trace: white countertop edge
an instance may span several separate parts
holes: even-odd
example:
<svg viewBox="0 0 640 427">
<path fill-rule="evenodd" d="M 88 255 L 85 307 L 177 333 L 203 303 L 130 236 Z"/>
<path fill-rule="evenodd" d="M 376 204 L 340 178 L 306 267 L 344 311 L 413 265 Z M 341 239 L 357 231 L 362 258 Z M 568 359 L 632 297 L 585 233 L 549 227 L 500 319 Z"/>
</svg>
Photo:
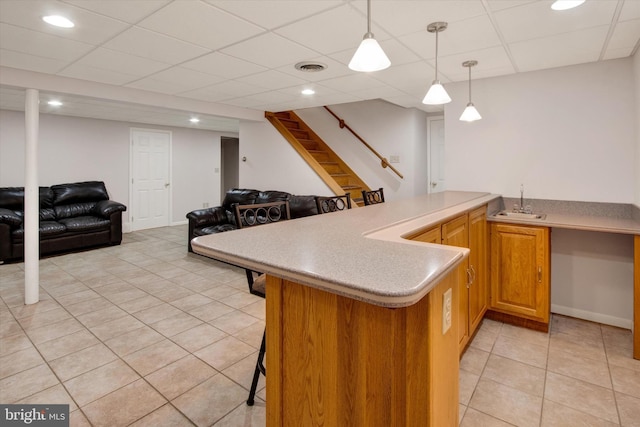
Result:
<svg viewBox="0 0 640 427">
<path fill-rule="evenodd" d="M 444 277 L 459 265 L 469 254 L 469 248 L 446 247 L 449 251 L 456 250 L 457 254 L 453 256 L 449 262 L 445 264 L 432 276 L 425 278 L 424 282 L 416 286 L 418 290 L 412 293 L 391 295 L 354 288 L 348 285 L 330 282 L 325 279 L 298 273 L 278 266 L 268 265 L 201 246 L 195 241 L 191 243 L 195 252 L 199 254 L 245 268 L 263 271 L 271 275 L 294 282 L 375 305 L 390 308 L 398 308 L 410 306 L 418 302 L 434 288 L 440 281 Z M 431 245 L 437 250 L 439 245 L 433 245 L 401 239 L 403 243 L 412 244 Z"/>
<path fill-rule="evenodd" d="M 574 218 L 573 220 L 564 222 L 560 220 L 549 220 L 548 216 L 557 214 L 547 214 L 547 218 L 543 220 L 539 219 L 516 219 L 504 217 L 488 216 L 487 219 L 489 222 L 502 223 L 506 223 L 514 225 L 521 225 L 568 229 L 586 231 L 611 233 L 616 234 L 623 234 L 640 235 L 640 230 L 631 228 L 621 227 L 610 227 L 598 225 L 590 225 L 577 223 Z M 591 217 L 585 217 L 586 220 Z"/>
</svg>

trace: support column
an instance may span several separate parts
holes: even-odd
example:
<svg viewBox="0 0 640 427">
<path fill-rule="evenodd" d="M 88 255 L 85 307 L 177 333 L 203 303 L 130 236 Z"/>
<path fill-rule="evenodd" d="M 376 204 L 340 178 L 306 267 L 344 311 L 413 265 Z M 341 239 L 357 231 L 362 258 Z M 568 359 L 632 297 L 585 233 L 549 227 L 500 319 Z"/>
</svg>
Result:
<svg viewBox="0 0 640 427">
<path fill-rule="evenodd" d="M 39 196 L 38 173 L 38 142 L 39 120 L 39 91 L 34 89 L 27 89 L 25 103 L 25 158 L 24 239 L 25 285 L 25 304 L 33 304 L 39 302 Z"/>
</svg>

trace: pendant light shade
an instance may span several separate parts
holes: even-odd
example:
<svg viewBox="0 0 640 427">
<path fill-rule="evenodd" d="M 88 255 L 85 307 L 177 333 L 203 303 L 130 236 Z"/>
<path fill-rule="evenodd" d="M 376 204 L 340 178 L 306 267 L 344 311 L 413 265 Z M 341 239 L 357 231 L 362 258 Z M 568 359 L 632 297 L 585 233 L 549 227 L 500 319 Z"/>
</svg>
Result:
<svg viewBox="0 0 640 427">
<path fill-rule="evenodd" d="M 432 84 L 422 102 L 428 105 L 439 105 L 451 102 L 451 99 L 438 79 L 438 33 L 445 30 L 448 24 L 445 22 L 435 22 L 428 25 L 427 31 L 436 34 L 436 44 L 435 67 L 435 78 Z"/>
<path fill-rule="evenodd" d="M 567 10 L 579 6 L 585 2 L 585 0 L 557 0 L 550 6 L 554 10 Z"/>
<path fill-rule="evenodd" d="M 469 101 L 459 120 L 468 122 L 472 122 L 478 120 L 482 118 L 471 100 L 471 67 L 472 67 L 478 64 L 478 61 L 473 60 L 463 62 L 462 66 L 469 68 Z"/>
<path fill-rule="evenodd" d="M 371 30 L 371 14 L 370 7 L 371 0 L 367 0 L 367 31 L 364 36 L 362 41 L 348 65 L 349 68 L 355 71 L 364 72 L 370 72 L 382 70 L 387 68 L 392 64 L 375 38 Z"/>
</svg>

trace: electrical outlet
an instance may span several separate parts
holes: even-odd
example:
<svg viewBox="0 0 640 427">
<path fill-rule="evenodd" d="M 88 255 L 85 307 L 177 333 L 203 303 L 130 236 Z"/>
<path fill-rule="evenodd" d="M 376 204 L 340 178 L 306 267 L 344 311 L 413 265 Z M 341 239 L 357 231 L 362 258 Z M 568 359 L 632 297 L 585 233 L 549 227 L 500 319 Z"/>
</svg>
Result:
<svg viewBox="0 0 640 427">
<path fill-rule="evenodd" d="M 451 328 L 452 310 L 452 290 L 450 287 L 443 295 L 442 323 L 442 331 L 443 335 Z"/>
</svg>

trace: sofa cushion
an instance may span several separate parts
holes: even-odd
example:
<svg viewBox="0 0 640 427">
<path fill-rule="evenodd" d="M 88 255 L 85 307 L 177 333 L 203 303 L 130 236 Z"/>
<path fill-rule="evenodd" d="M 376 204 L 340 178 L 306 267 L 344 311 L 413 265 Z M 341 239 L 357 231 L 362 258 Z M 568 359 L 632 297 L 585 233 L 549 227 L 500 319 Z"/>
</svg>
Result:
<svg viewBox="0 0 640 427">
<path fill-rule="evenodd" d="M 56 236 L 64 233 L 67 229 L 64 224 L 54 221 L 40 221 L 39 228 L 40 238 L 43 239 Z M 22 241 L 24 238 L 24 230 L 23 226 L 22 226 L 12 232 L 12 238 L 17 241 Z"/>
<path fill-rule="evenodd" d="M 318 214 L 316 201 L 315 196 L 311 195 L 291 195 L 289 202 L 291 218 L 299 218 Z"/>
<path fill-rule="evenodd" d="M 260 191 L 255 201 L 256 204 L 270 203 L 274 202 L 285 201 L 289 200 L 290 196 L 290 193 L 279 191 Z"/>
<path fill-rule="evenodd" d="M 84 182 L 56 185 L 52 186 L 51 189 L 54 195 L 53 204 L 56 206 L 77 203 L 96 202 L 102 200 L 108 200 L 109 198 L 105 185 L 102 181 L 87 181 L 89 182 Z"/>
<path fill-rule="evenodd" d="M 236 230 L 237 228 L 236 224 L 232 224 L 226 223 L 228 224 L 222 224 L 205 227 L 199 227 L 194 229 L 194 236 L 204 236 L 210 234 L 218 233 L 227 231 Z"/>
<path fill-rule="evenodd" d="M 17 211 L 24 211 L 24 187 L 5 187 L 0 189 L 0 208 L 4 208 Z M 49 209 L 53 207 L 53 191 L 48 187 L 39 187 L 39 205 L 40 209 Z"/>
<path fill-rule="evenodd" d="M 75 203 L 66 205 L 56 206 L 54 208 L 55 214 L 58 221 L 65 218 L 72 218 L 82 216 L 91 216 L 94 212 L 96 202 L 87 202 L 85 203 Z"/>
<path fill-rule="evenodd" d="M 227 191 L 227 192 L 223 201 L 222 206 L 228 211 L 232 211 L 232 205 L 237 203 L 242 205 L 249 204 L 254 204 L 260 192 L 258 190 L 246 189 L 231 189 Z"/>
<path fill-rule="evenodd" d="M 59 223 L 63 224 L 68 231 L 77 232 L 89 231 L 104 230 L 108 230 L 110 226 L 110 221 L 105 219 L 93 216 L 77 216 L 79 217 L 67 218 L 59 220 Z"/>
</svg>

